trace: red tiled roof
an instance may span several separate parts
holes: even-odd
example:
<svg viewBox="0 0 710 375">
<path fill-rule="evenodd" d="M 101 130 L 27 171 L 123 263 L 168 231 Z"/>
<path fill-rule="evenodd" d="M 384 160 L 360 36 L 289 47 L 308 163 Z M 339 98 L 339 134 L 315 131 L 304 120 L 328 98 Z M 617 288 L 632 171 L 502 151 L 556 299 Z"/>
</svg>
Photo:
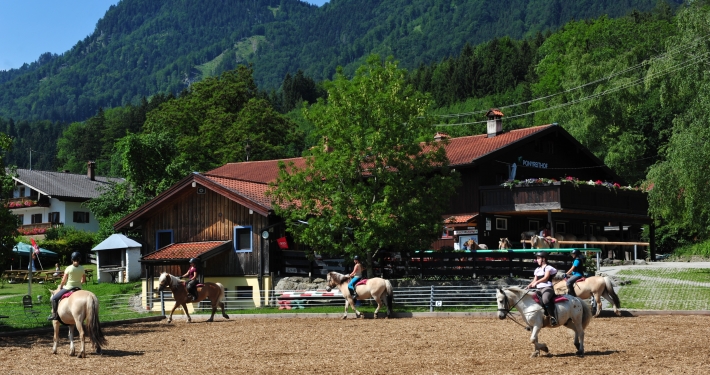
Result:
<svg viewBox="0 0 710 375">
<path fill-rule="evenodd" d="M 204 177 L 235 192 L 236 193 L 268 209 L 272 208 L 270 199 L 264 195 L 269 186 L 265 183 L 259 183 L 251 182 L 228 178 L 205 175 Z"/>
<path fill-rule="evenodd" d="M 494 137 L 489 138 L 486 134 L 455 138 L 451 138 L 448 144 L 444 146 L 451 166 L 470 164 L 475 160 L 502 148 L 529 136 L 547 129 L 553 125 L 544 125 L 535 127 L 514 130 L 500 134 Z"/>
<path fill-rule="evenodd" d="M 202 174 L 206 176 L 214 176 L 266 184 L 275 181 L 278 175 L 278 164 L 281 160 L 286 164 L 293 162 L 299 168 L 305 167 L 306 158 L 294 158 L 290 159 L 286 159 L 231 163 L 225 165 Z"/>
<path fill-rule="evenodd" d="M 477 214 L 469 214 L 465 215 L 461 215 L 445 216 L 443 222 L 445 224 L 461 224 L 468 223 L 473 219 L 479 215 Z"/>
<path fill-rule="evenodd" d="M 197 257 L 231 241 L 207 241 L 205 242 L 176 243 L 171 244 L 150 254 L 145 255 L 141 260 L 163 260 L 184 259 L 188 259 Z"/>
</svg>

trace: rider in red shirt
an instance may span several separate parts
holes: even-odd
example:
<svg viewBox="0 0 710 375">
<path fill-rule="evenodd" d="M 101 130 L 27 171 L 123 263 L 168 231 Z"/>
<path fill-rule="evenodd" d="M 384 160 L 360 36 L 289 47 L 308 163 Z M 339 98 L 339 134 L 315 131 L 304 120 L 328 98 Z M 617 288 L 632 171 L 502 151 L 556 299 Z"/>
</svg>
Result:
<svg viewBox="0 0 710 375">
<path fill-rule="evenodd" d="M 188 302 L 191 300 L 197 300 L 198 298 L 196 287 L 198 279 L 198 274 L 196 266 L 197 261 L 195 258 L 191 258 L 189 262 L 190 262 L 190 267 L 186 274 L 182 275 L 183 279 L 185 277 L 189 278 L 186 284 L 186 286 L 188 293 Z"/>
</svg>

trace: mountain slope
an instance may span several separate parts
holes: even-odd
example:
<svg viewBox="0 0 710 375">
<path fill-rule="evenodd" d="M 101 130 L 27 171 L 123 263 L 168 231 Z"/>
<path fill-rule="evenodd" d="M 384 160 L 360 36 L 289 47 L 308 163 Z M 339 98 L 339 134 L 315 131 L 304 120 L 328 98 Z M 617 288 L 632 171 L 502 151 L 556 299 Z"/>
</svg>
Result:
<svg viewBox="0 0 710 375">
<path fill-rule="evenodd" d="M 176 1 L 162 0 L 122 0 L 99 20 L 95 32 L 61 56 L 44 53 L 36 62 L 0 74 L 0 117 L 29 120 L 74 121 L 90 118 L 101 107 L 114 107 L 137 102 L 143 97 L 169 92 L 178 93 L 194 81 L 235 68 L 238 64 L 253 63 L 255 79 L 262 88 L 278 88 L 286 73 L 301 69 L 314 79 L 328 79 L 340 64 L 350 73 L 372 52 L 394 56 L 406 67 L 410 68 L 458 53 L 466 43 L 474 45 L 498 36 L 520 38 L 558 27 L 571 19 L 581 19 L 606 14 L 617 17 L 633 9 L 646 10 L 652 8 L 657 0 L 583 0 L 572 2 L 560 0 L 448 0 L 334 0 L 320 8 L 295 0 Z"/>
</svg>

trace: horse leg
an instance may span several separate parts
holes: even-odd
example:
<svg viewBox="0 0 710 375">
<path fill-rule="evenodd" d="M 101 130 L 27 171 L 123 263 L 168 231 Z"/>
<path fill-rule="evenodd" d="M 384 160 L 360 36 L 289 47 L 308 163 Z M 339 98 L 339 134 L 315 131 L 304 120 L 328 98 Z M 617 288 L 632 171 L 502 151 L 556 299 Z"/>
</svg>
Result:
<svg viewBox="0 0 710 375">
<path fill-rule="evenodd" d="M 70 350 L 69 355 L 71 356 L 75 355 L 74 336 L 74 327 L 70 325 L 68 328 L 69 333 L 68 334 L 70 342 Z"/>
<path fill-rule="evenodd" d="M 219 305 L 221 308 L 222 315 L 225 319 L 229 319 L 229 317 L 225 312 L 225 306 L 224 302 L 221 302 L 220 300 Z"/>
<path fill-rule="evenodd" d="M 53 321 L 54 335 L 54 341 L 52 353 L 55 354 L 57 353 L 57 349 L 59 337 L 59 333 L 60 323 L 56 320 Z"/>
<path fill-rule="evenodd" d="M 603 297 L 612 304 L 614 309 L 614 313 L 618 316 L 621 316 L 621 312 L 618 307 L 614 302 L 614 300 L 611 296 L 609 292 L 606 289 L 602 294 Z"/>
<path fill-rule="evenodd" d="M 179 305 L 176 301 L 170 313 L 167 323 L 171 323 L 172 321 L 172 317 L 174 312 Z"/>
<path fill-rule="evenodd" d="M 584 354 L 584 329 L 582 325 L 581 321 L 579 322 L 575 322 L 575 331 L 574 342 L 576 349 L 577 347 L 577 351 L 575 354 L 579 356 L 583 356 Z"/>
<path fill-rule="evenodd" d="M 597 307 L 594 317 L 598 317 L 600 314 L 602 310 L 602 308 L 601 295 L 596 293 L 592 295 L 596 303 Z"/>
<path fill-rule="evenodd" d="M 345 298 L 344 313 L 342 319 L 346 319 L 347 317 L 347 312 L 349 301 L 347 297 Z"/>
<path fill-rule="evenodd" d="M 188 309 L 185 302 L 183 302 L 182 305 L 184 311 L 187 317 L 188 324 L 189 323 L 191 323 L 191 316 L 189 314 Z"/>
<path fill-rule="evenodd" d="M 217 303 L 215 301 L 211 301 L 212 311 L 211 317 L 206 321 L 208 322 L 212 322 L 213 320 L 213 318 L 216 312 L 217 307 Z"/>
<path fill-rule="evenodd" d="M 531 355 L 531 358 L 540 356 L 540 350 L 547 352 L 549 351 L 545 343 L 538 343 L 538 335 L 541 326 L 541 322 L 533 325 L 532 332 L 530 340 L 534 347 L 534 351 Z"/>
<path fill-rule="evenodd" d="M 84 358 L 86 357 L 85 348 L 85 336 L 83 324 L 83 319 L 79 320 L 75 323 L 77 329 L 79 333 L 80 347 L 81 345 L 80 351 L 78 355 L 79 358 Z"/>
<path fill-rule="evenodd" d="M 382 305 L 382 300 L 381 296 L 377 295 L 373 295 L 372 297 L 374 298 L 377 304 L 377 307 L 375 311 L 374 312 L 374 319 L 377 319 L 378 317 L 378 313 Z"/>
</svg>

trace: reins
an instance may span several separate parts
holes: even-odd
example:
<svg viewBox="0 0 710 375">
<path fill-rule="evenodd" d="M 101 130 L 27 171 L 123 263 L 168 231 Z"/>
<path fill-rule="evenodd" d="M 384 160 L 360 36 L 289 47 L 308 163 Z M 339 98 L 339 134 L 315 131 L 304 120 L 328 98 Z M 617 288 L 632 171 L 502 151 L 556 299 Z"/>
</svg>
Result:
<svg viewBox="0 0 710 375">
<path fill-rule="evenodd" d="M 505 313 L 506 318 L 510 318 L 514 322 L 527 330 L 527 326 L 524 325 L 517 321 L 513 315 L 512 316 L 511 310 L 527 295 L 527 291 L 511 306 L 507 306 L 509 305 L 509 301 L 508 296 L 503 289 L 500 289 L 500 290 L 504 296 L 506 308 L 500 309 L 497 311 Z"/>
</svg>

